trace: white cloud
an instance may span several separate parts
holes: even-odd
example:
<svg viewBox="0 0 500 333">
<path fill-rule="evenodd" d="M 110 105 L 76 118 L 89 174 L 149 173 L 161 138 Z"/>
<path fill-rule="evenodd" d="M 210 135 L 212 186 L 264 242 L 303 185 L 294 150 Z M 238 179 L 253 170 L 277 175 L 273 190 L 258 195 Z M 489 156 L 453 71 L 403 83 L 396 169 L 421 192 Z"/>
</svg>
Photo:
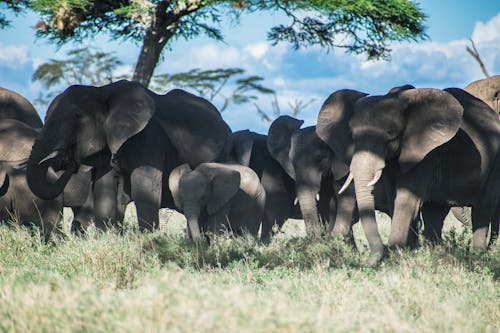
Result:
<svg viewBox="0 0 500 333">
<path fill-rule="evenodd" d="M 489 21 L 485 23 L 481 22 L 476 22 L 472 35 L 472 39 L 477 43 L 485 45 L 485 44 L 498 46 L 498 43 L 500 39 L 500 13 L 499 13 Z"/>
<path fill-rule="evenodd" d="M 257 60 L 262 58 L 269 50 L 270 46 L 268 43 L 264 42 L 260 42 L 255 44 L 249 45 L 244 49 L 245 51 L 246 52 L 253 56 Z"/>
<path fill-rule="evenodd" d="M 7 45 L 0 43 L 0 61 L 4 67 L 5 66 L 13 68 L 17 68 L 23 65 L 30 60 L 28 54 L 29 47 L 26 45 Z"/>
</svg>

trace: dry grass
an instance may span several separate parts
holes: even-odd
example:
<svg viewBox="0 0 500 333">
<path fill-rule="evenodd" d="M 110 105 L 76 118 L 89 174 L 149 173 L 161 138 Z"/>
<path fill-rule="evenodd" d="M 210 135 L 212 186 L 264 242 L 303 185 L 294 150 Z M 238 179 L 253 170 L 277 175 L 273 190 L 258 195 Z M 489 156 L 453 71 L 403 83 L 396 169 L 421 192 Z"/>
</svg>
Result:
<svg viewBox="0 0 500 333">
<path fill-rule="evenodd" d="M 131 232 L 123 235 L 113 232 L 92 234 L 84 238 L 68 237 L 46 244 L 24 228 L 0 226 L 0 331 L 25 332 L 69 332 L 80 331 L 103 332 L 196 332 L 357 332 L 361 331 L 436 332 L 496 332 L 500 330 L 499 246 L 483 256 L 469 253 L 470 231 L 448 227 L 444 244 L 435 248 L 425 247 L 389 257 L 379 269 L 374 270 L 362 267 L 367 254 L 361 233 L 356 231 L 357 241 L 361 254 L 339 241 L 330 239 L 315 243 L 304 237 L 303 222 L 289 221 L 284 231 L 269 245 L 260 244 L 250 237 L 236 240 L 222 237 L 210 246 L 192 244 L 183 237 L 184 222 L 175 215 L 164 231 L 146 235 Z M 387 237 L 388 223 L 382 222 L 382 234 Z"/>
</svg>

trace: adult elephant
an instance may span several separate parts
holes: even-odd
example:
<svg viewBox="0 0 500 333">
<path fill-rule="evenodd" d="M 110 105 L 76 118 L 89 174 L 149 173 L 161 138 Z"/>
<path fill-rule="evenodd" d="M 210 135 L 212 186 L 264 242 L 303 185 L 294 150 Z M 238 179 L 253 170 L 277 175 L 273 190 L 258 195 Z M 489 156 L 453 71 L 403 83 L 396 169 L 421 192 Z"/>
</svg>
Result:
<svg viewBox="0 0 500 333">
<path fill-rule="evenodd" d="M 256 173 L 250 168 L 237 164 L 209 163 L 202 163 L 193 170 L 188 164 L 184 164 L 174 169 L 169 176 L 169 186 L 176 205 L 187 217 L 188 235 L 193 239 L 197 239 L 206 231 L 218 234 L 225 231 L 230 231 L 237 235 L 242 235 L 245 231 L 256 236 L 260 227 L 265 205 L 266 194 Z"/>
<path fill-rule="evenodd" d="M 279 116 L 271 125 L 269 129 L 267 146 L 272 157 L 277 160 L 290 177 L 295 181 L 295 191 L 308 234 L 318 237 L 323 224 L 330 225 L 336 224 L 335 231 L 342 230 L 339 234 L 345 236 L 349 233 L 355 208 L 355 202 L 353 190 L 336 198 L 336 192 L 341 188 L 337 186 L 336 181 L 344 178 L 348 173 L 349 169 L 347 165 L 336 158 L 332 150 L 322 141 L 317 137 L 314 126 L 301 128 L 303 121 L 289 116 Z"/>
<path fill-rule="evenodd" d="M 73 175 L 70 179 L 63 193 L 63 203 L 65 207 L 70 207 L 73 212 L 74 218 L 72 226 L 72 230 L 78 230 L 80 225 L 85 225 L 89 223 L 92 218 L 92 202 L 85 204 L 90 191 L 90 172 L 85 170 L 79 170 L 79 172 Z M 42 121 L 33 105 L 25 98 L 19 94 L 13 91 L 4 88 L 0 88 L 0 120 L 7 119 L 12 119 L 21 122 L 34 129 L 35 131 L 40 132 L 43 125 Z M 50 115 L 50 113 L 46 113 L 46 120 Z M 23 159 L 27 159 L 28 156 L 24 156 Z M 7 139 L 8 135 L 4 138 Z"/>
<path fill-rule="evenodd" d="M 30 154 L 32 145 L 38 135 L 37 131 L 28 125 L 19 121 L 12 119 L 0 119 L 0 219 L 3 221 L 13 221 L 25 225 L 35 224 L 39 227 L 45 239 L 48 239 L 53 229 L 57 226 L 62 208 L 62 197 L 61 195 L 49 200 L 44 200 L 34 195 L 30 190 L 26 181 L 26 169 L 15 167 L 19 164 L 27 160 Z M 53 171 L 49 171 L 47 177 L 54 180 L 56 176 Z"/>
<path fill-rule="evenodd" d="M 398 249 L 406 244 L 411 220 L 415 219 L 422 204 L 431 203 L 436 211 L 423 221 L 438 225 L 451 205 L 472 206 L 473 216 L 473 246 L 478 249 L 486 249 L 488 227 L 498 205 L 500 193 L 500 121 L 495 113 L 488 105 L 461 89 L 454 88 L 445 90 L 429 89 L 407 89 L 394 91 L 382 96 L 367 96 L 356 101 L 353 114 L 349 123 L 354 141 L 354 151 L 350 169 L 354 179 L 357 202 L 361 213 L 360 218 L 371 248 L 369 264 L 374 265 L 381 260 L 384 248 L 375 224 L 373 187 L 378 181 L 383 170 L 390 161 L 396 161 L 399 169 L 396 179 L 396 193 L 389 245 Z"/>
<path fill-rule="evenodd" d="M 173 90 L 164 95 L 155 94 L 138 83 L 124 80 L 100 87 L 77 85 L 71 86 L 53 100 L 49 108 L 51 114 L 34 145 L 28 163 L 27 180 L 34 193 L 43 198 L 51 198 L 60 194 L 66 185 L 65 175 L 73 172 L 81 165 L 92 167 L 92 188 L 96 226 L 105 229 L 105 223 L 122 217 L 124 205 L 130 199 L 135 201 L 140 231 L 149 230 L 158 225 L 158 211 L 160 207 L 175 208 L 168 186 L 168 173 L 180 164 L 187 163 L 193 168 L 202 162 L 223 161 L 227 159 L 231 131 L 216 108 L 208 101 L 181 90 Z M 55 182 L 48 181 L 45 176 L 48 168 L 57 159 L 59 166 L 64 172 L 60 179 Z"/>
<path fill-rule="evenodd" d="M 496 75 L 487 78 L 475 81 L 467 85 L 464 89 L 466 91 L 478 98 L 482 100 L 492 108 L 498 114 L 500 114 L 500 75 Z"/>
</svg>

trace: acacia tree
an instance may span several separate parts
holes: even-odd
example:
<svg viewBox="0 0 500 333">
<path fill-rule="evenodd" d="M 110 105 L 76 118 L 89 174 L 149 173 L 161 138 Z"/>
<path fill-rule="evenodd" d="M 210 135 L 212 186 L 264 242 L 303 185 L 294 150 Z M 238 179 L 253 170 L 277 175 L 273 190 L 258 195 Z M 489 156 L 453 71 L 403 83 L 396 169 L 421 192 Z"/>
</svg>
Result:
<svg viewBox="0 0 500 333">
<path fill-rule="evenodd" d="M 219 25 L 225 19 L 237 19 L 241 14 L 263 11 L 277 13 L 287 21 L 271 28 L 266 37 L 274 44 L 284 40 L 296 48 L 315 44 L 326 48 L 341 47 L 354 54 L 366 53 L 369 59 L 384 58 L 389 56 L 391 41 L 418 40 L 426 37 L 423 24 L 425 16 L 416 3 L 410 0 L 284 0 L 141 0 L 32 0 L 29 6 L 41 15 L 41 20 L 37 25 L 37 35 L 58 43 L 64 43 L 71 40 L 80 40 L 105 31 L 115 38 L 135 41 L 142 46 L 132 79 L 148 86 L 164 48 L 174 40 L 180 38 L 191 39 L 203 34 L 217 40 L 224 40 Z"/>
</svg>

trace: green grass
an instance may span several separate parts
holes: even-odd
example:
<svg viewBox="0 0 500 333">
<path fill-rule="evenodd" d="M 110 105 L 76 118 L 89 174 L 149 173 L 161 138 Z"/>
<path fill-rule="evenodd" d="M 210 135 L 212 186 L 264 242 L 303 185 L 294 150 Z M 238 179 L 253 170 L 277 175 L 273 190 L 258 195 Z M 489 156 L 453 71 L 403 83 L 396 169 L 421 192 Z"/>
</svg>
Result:
<svg viewBox="0 0 500 333">
<path fill-rule="evenodd" d="M 184 222 L 175 215 L 163 231 L 144 235 L 132 232 L 121 235 L 114 231 L 103 233 L 96 232 L 80 239 L 70 235 L 47 244 L 26 229 L 0 225 L 0 331 L 27 332 L 160 332 L 351 332 L 368 331 L 429 332 L 498 332 L 500 328 L 500 250 L 498 244 L 492 251 L 481 255 L 470 252 L 470 232 L 451 222 L 447 223 L 444 245 L 432 248 L 427 246 L 397 255 L 392 255 L 376 270 L 363 267 L 368 251 L 359 226 L 355 229 L 356 240 L 361 253 L 338 240 L 328 239 L 316 242 L 306 238 L 302 221 L 289 221 L 282 232 L 268 245 L 260 244 L 250 237 L 235 239 L 221 237 L 211 245 L 194 245 L 184 237 Z M 381 221 L 381 231 L 386 241 L 389 226 L 387 221 Z"/>
</svg>

